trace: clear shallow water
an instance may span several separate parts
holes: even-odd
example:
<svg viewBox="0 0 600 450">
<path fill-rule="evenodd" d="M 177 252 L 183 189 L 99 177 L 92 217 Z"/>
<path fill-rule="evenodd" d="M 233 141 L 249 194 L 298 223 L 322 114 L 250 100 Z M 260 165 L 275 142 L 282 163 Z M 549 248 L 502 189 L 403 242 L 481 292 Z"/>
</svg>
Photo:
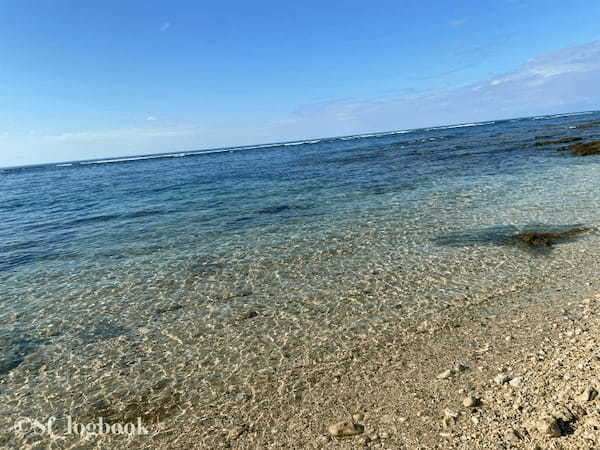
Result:
<svg viewBox="0 0 600 450">
<path fill-rule="evenodd" d="M 46 297 L 72 295 L 74 289 L 90 289 L 107 281 L 123 282 L 129 272 L 132 280 L 171 273 L 174 279 L 198 270 L 217 271 L 240 264 L 255 264 L 262 259 L 279 259 L 289 254 L 306 252 L 309 258 L 312 245 L 334 248 L 351 245 L 352 236 L 381 232 L 398 242 L 382 251 L 444 253 L 444 234 L 507 226 L 519 229 L 536 222 L 554 225 L 596 222 L 597 192 L 593 188 L 599 167 L 597 159 L 575 159 L 550 147 L 523 147 L 534 142 L 536 135 L 564 137 L 571 135 L 598 136 L 600 128 L 573 129 L 577 124 L 598 119 L 600 113 L 513 120 L 311 141 L 228 150 L 143 157 L 119 158 L 3 170 L 0 176 L 0 283 L 4 310 L 27 310 L 31 295 Z"/>
<path fill-rule="evenodd" d="M 485 295 L 543 278 L 555 277 L 583 253 L 593 258 L 600 215 L 600 157 L 574 158 L 553 146 L 535 147 L 536 136 L 600 138 L 600 128 L 576 129 L 577 124 L 600 119 L 600 113 L 503 121 L 215 151 L 2 169 L 0 178 L 0 376 L 36 369 L 65 354 L 78 366 L 104 358 L 89 348 L 95 343 L 111 343 L 114 360 L 136 358 L 140 336 L 155 336 L 158 345 L 183 345 L 186 361 L 193 361 L 207 386 L 239 379 L 242 368 L 289 367 L 299 360 L 344 349 L 351 336 L 381 332 L 380 324 L 435 309 L 438 305 L 469 295 Z M 505 237 L 536 226 L 561 229 L 578 225 L 593 229 L 586 235 L 542 253 L 503 243 Z M 249 311 L 258 313 L 247 328 L 238 328 L 237 315 Z M 146 349 L 151 366 L 165 367 L 170 362 Z"/>
</svg>

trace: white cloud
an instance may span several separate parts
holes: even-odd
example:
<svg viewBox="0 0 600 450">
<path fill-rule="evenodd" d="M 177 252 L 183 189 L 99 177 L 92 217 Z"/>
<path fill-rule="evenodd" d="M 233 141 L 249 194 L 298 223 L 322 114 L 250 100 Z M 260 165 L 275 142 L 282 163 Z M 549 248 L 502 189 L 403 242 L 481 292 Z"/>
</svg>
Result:
<svg viewBox="0 0 600 450">
<path fill-rule="evenodd" d="M 310 133 L 314 136 L 342 134 L 350 122 L 355 128 L 350 132 L 363 132 L 418 127 L 446 123 L 453 123 L 582 110 L 597 109 L 600 104 L 600 56 L 600 40 L 564 49 L 536 57 L 517 70 L 463 87 L 377 101 L 346 100 L 302 107 L 298 111 L 298 128 L 301 122 L 323 129 L 323 123 L 328 125 L 329 133 Z"/>
<path fill-rule="evenodd" d="M 158 119 L 154 116 L 150 115 L 151 116 L 147 116 L 146 119 L 148 121 L 155 121 Z"/>
<path fill-rule="evenodd" d="M 176 137 L 197 135 L 203 131 L 203 127 L 166 127 L 164 128 L 132 128 L 92 131 L 70 132 L 61 133 L 56 135 L 47 135 L 46 139 L 57 141 L 97 141 L 114 140 L 137 139 L 168 137 Z"/>
<path fill-rule="evenodd" d="M 463 18 L 460 18 L 450 21 L 450 24 L 451 26 L 456 28 L 461 26 L 465 24 L 467 20 L 468 19 Z"/>
</svg>

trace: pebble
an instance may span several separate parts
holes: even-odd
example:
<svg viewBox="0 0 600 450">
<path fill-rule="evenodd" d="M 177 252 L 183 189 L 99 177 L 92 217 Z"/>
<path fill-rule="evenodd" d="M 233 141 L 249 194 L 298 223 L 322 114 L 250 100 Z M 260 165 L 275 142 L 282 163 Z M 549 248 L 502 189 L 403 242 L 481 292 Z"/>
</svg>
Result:
<svg viewBox="0 0 600 450">
<path fill-rule="evenodd" d="M 247 393 L 240 393 L 236 396 L 236 400 L 239 401 L 247 401 L 251 398 L 250 397 Z"/>
<path fill-rule="evenodd" d="M 505 438 L 507 441 L 515 443 L 520 441 L 521 439 L 520 435 L 513 429 L 509 429 L 505 434 Z"/>
<path fill-rule="evenodd" d="M 475 407 L 479 405 L 479 399 L 475 397 L 469 396 L 464 399 L 463 402 L 462 402 L 465 407 Z"/>
<path fill-rule="evenodd" d="M 424 321 L 417 326 L 417 332 L 419 333 L 423 333 L 427 332 L 427 331 L 430 326 L 429 322 L 428 321 Z"/>
<path fill-rule="evenodd" d="M 523 378 L 519 376 L 513 378 L 508 381 L 509 384 L 514 387 L 518 387 L 522 384 Z"/>
<path fill-rule="evenodd" d="M 317 437 L 316 441 L 320 444 L 326 444 L 330 439 L 329 437 L 324 435 L 321 435 Z"/>
<path fill-rule="evenodd" d="M 449 409 L 445 409 L 444 412 L 443 424 L 444 428 L 448 428 L 454 424 L 456 423 L 458 416 L 459 418 L 459 413 L 456 412 Z"/>
<path fill-rule="evenodd" d="M 566 407 L 562 405 L 556 405 L 549 410 L 549 414 L 556 419 L 560 419 L 564 422 L 572 422 L 575 418 L 572 412 Z"/>
<path fill-rule="evenodd" d="M 449 369 L 437 375 L 437 378 L 440 379 L 445 379 L 449 378 L 452 374 L 452 371 Z"/>
<path fill-rule="evenodd" d="M 501 373 L 497 375 L 496 375 L 493 380 L 496 384 L 501 385 L 506 383 L 510 381 L 511 379 L 511 377 L 505 374 Z"/>
<path fill-rule="evenodd" d="M 484 353 L 488 352 L 491 348 L 489 344 L 485 344 L 481 349 L 476 350 L 477 353 Z"/>
<path fill-rule="evenodd" d="M 236 426 L 228 430 L 227 436 L 229 440 L 234 440 L 241 436 L 248 428 L 245 424 L 240 426 Z"/>
<path fill-rule="evenodd" d="M 459 415 L 459 413 L 454 411 L 447 408 L 444 411 L 444 416 L 450 418 L 457 418 Z"/>
<path fill-rule="evenodd" d="M 246 311 L 248 312 L 243 312 L 234 316 L 232 319 L 235 321 L 241 321 L 256 317 L 259 314 L 255 311 Z"/>
<path fill-rule="evenodd" d="M 361 425 L 346 421 L 335 423 L 328 426 L 328 431 L 331 436 L 338 437 L 352 436 L 360 434 L 364 431 L 364 427 Z"/>
<path fill-rule="evenodd" d="M 354 422 L 356 423 L 360 422 L 364 420 L 364 414 L 360 413 L 357 413 L 352 416 Z"/>
<path fill-rule="evenodd" d="M 457 373 L 463 372 L 468 370 L 469 368 L 468 366 L 461 363 L 456 363 L 453 368 L 452 371 L 452 372 Z"/>
<path fill-rule="evenodd" d="M 359 445 L 361 445 L 366 448 L 371 441 L 370 437 L 365 435 L 366 436 L 361 436 L 358 441 Z"/>
<path fill-rule="evenodd" d="M 541 433 L 547 436 L 552 437 L 560 437 L 562 433 L 561 432 L 560 427 L 556 418 L 549 416 L 545 416 L 533 424 L 535 429 L 536 429 Z"/>
<path fill-rule="evenodd" d="M 598 392 L 592 387 L 587 387 L 580 396 L 579 399 L 580 400 L 584 402 L 592 401 L 593 400 L 598 396 Z"/>
</svg>

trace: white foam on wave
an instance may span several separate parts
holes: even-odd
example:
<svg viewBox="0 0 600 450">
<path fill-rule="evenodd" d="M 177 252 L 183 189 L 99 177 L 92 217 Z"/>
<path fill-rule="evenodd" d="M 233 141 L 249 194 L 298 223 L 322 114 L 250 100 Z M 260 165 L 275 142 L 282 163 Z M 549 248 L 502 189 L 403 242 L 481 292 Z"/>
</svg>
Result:
<svg viewBox="0 0 600 450">
<path fill-rule="evenodd" d="M 192 156 L 208 154 L 221 153 L 229 153 L 244 150 L 242 149 L 220 149 L 218 150 L 212 150 L 197 152 L 191 153 L 188 155 Z"/>
<path fill-rule="evenodd" d="M 346 141 L 359 139 L 363 139 L 373 137 L 381 137 L 385 136 L 405 134 L 411 132 L 411 130 L 404 130 L 400 131 L 396 131 L 379 133 L 365 134 L 349 136 L 339 138 L 339 140 Z"/>
<path fill-rule="evenodd" d="M 439 127 L 427 128 L 426 131 L 452 129 L 456 128 L 473 127 L 491 125 L 497 123 L 494 121 L 489 121 L 491 122 L 470 123 L 455 125 L 443 126 Z"/>
<path fill-rule="evenodd" d="M 578 116 L 594 114 L 596 112 L 592 111 L 590 112 L 586 112 L 568 113 L 552 115 L 537 116 L 532 118 L 534 120 L 545 120 L 557 118 L 567 117 Z"/>
<path fill-rule="evenodd" d="M 594 114 L 594 112 L 583 112 L 579 113 L 569 113 L 552 116 L 558 118 L 564 117 L 577 116 Z"/>
<path fill-rule="evenodd" d="M 261 145 L 252 146 L 244 147 L 240 147 L 236 148 L 228 149 L 228 151 L 237 151 L 255 149 L 267 148 L 280 146 L 282 144 L 265 144 Z"/>
<path fill-rule="evenodd" d="M 66 163 L 64 164 L 56 164 L 56 167 L 68 167 L 74 165 L 70 163 Z"/>
<path fill-rule="evenodd" d="M 78 163 L 82 165 L 99 164 L 126 162 L 145 160 L 159 159 L 172 158 L 180 158 L 199 154 L 208 153 L 215 153 L 229 151 L 227 150 L 217 150 L 215 151 L 199 152 L 183 153 L 165 154 L 142 156 L 137 157 L 119 158 L 102 160 L 94 161 L 87 161 Z"/>
<path fill-rule="evenodd" d="M 114 163 L 134 161 L 153 159 L 165 158 L 165 156 L 161 155 L 159 156 L 150 156 L 138 157 L 122 158 L 112 159 L 93 161 L 82 162 L 79 164 L 83 165 L 100 164 Z"/>
<path fill-rule="evenodd" d="M 322 141 L 320 140 L 314 140 L 310 141 L 303 141 L 280 144 L 269 144 L 246 147 L 237 147 L 203 151 L 199 151 L 183 153 L 167 154 L 153 155 L 134 157 L 108 159 L 102 160 L 81 162 L 82 165 L 101 164 L 116 163 L 157 159 L 174 158 L 179 158 L 191 156 L 196 156 L 208 154 L 240 152 L 246 150 L 267 148 L 284 146 L 308 144 L 314 144 Z"/>
<path fill-rule="evenodd" d="M 321 142 L 320 138 L 316 140 L 304 141 L 291 142 L 282 144 L 280 145 L 285 146 L 295 146 L 305 144 L 315 144 Z"/>
</svg>

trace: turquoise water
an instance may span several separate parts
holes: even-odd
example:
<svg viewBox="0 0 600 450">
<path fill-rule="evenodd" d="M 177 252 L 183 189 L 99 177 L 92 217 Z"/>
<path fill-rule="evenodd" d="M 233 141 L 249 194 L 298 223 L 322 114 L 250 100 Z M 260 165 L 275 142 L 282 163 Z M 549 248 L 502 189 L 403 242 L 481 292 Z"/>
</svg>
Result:
<svg viewBox="0 0 600 450">
<path fill-rule="evenodd" d="M 487 295 L 539 279 L 559 276 L 561 266 L 572 264 L 582 253 L 595 258 L 600 210 L 600 157 L 577 158 L 556 150 L 556 146 L 532 146 L 536 141 L 571 136 L 600 139 L 600 127 L 580 129 L 579 124 L 600 119 L 600 112 L 577 115 L 550 116 L 242 148 L 4 169 L 0 172 L 0 377 L 6 378 L 4 403 L 19 392 L 19 376 L 46 379 L 40 367 L 55 369 L 54 375 L 82 372 L 87 377 L 90 396 L 107 395 L 113 388 L 97 385 L 95 366 L 104 361 L 117 372 L 144 354 L 145 379 L 162 372 L 177 379 L 189 366 L 204 384 L 193 391 L 203 392 L 252 375 L 250 369 L 280 368 L 343 349 L 354 336 L 380 332 L 386 322 L 425 315 L 441 304 L 469 295 Z M 508 236 L 537 227 L 560 230 L 574 226 L 587 226 L 591 231 L 580 237 L 537 252 L 505 241 Z M 66 403 L 69 397 L 57 382 L 51 386 Z M 34 395 L 42 412 L 51 407 Z M 237 322 L 240 314 L 251 313 L 247 321 Z"/>
</svg>

